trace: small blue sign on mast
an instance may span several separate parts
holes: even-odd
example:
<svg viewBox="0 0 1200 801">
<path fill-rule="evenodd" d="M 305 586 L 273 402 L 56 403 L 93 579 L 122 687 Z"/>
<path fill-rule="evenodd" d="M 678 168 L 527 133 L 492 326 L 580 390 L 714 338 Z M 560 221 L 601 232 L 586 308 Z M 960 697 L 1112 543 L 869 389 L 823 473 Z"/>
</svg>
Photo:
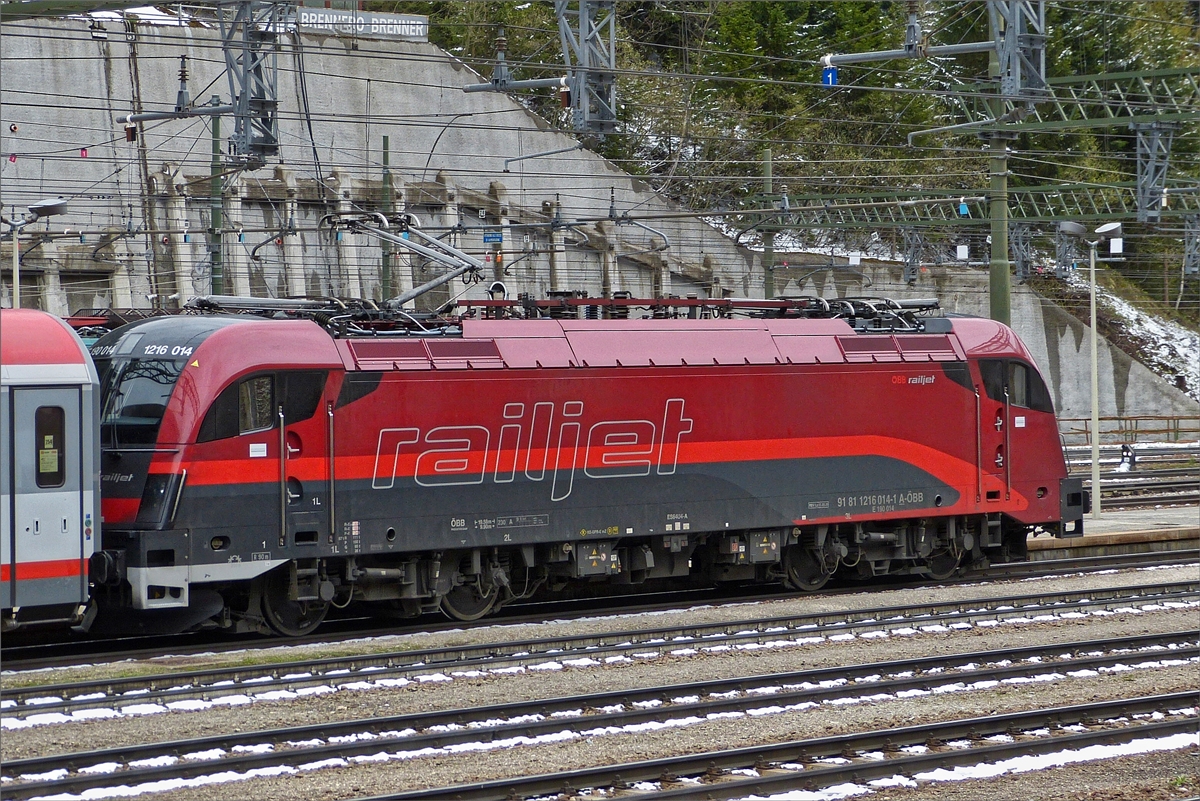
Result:
<svg viewBox="0 0 1200 801">
<path fill-rule="evenodd" d="M 483 243 L 503 243 L 503 236 L 501 232 L 485 232 L 483 235 Z"/>
<path fill-rule="evenodd" d="M 835 66 L 827 66 L 822 69 L 822 77 L 821 79 L 822 85 L 832 87 L 838 85 L 838 68 Z"/>
</svg>

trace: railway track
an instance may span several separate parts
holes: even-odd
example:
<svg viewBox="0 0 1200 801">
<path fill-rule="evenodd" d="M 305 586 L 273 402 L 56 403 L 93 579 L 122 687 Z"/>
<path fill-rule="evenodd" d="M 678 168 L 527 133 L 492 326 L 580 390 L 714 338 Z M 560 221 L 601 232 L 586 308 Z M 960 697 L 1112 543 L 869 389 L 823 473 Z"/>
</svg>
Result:
<svg viewBox="0 0 1200 801">
<path fill-rule="evenodd" d="M 218 632 L 195 632 L 188 634 L 132 638 L 45 642 L 34 640 L 28 645 L 9 646 L 2 651 L 5 670 L 23 671 L 125 660 L 149 659 L 168 654 L 175 656 L 216 653 L 249 648 L 267 648 L 286 643 L 258 635 L 231 637 Z M 756 588 L 748 593 L 743 589 L 720 588 L 701 591 L 673 591 L 659 595 L 628 596 L 515 606 L 477 625 L 520 625 L 541 623 L 548 619 L 568 620 L 597 615 L 634 615 L 682 609 L 690 604 L 749 603 L 811 596 L 781 588 Z M 969 571 L 955 580 L 965 581 L 1017 579 L 1098 570 L 1113 570 L 1200 562 L 1200 549 L 1188 549 L 997 564 Z M 379 623 L 378 619 L 358 617 L 327 621 L 316 634 L 286 640 L 288 646 L 341 643 L 352 640 L 424 632 L 461 630 L 464 624 L 437 616 L 426 616 L 413 621 Z M 844 588 L 828 587 L 820 593 L 821 597 L 860 593 L 864 591 L 926 586 L 922 583 L 909 582 L 866 587 L 856 584 Z"/>
<path fill-rule="evenodd" d="M 1101 477 L 1101 503 L 1104 508 L 1134 508 L 1165 505 L 1200 504 L 1200 468 L 1190 466 L 1183 468 L 1104 473 Z M 1091 480 L 1085 479 L 1085 486 L 1090 489 Z"/>
<path fill-rule="evenodd" d="M 14 721 L 63 722 L 87 714 L 87 710 L 159 707 L 163 710 L 192 708 L 221 698 L 278 699 L 341 688 L 360 689 L 405 685 L 424 676 L 467 671 L 481 671 L 543 664 L 599 664 L 602 659 L 647 659 L 666 654 L 762 646 L 793 647 L 834 637 L 849 638 L 901 630 L 944 631 L 995 622 L 1061 619 L 1062 615 L 1085 616 L 1106 611 L 1200 607 L 1200 580 L 1155 585 L 1038 593 L 935 603 L 786 616 L 420 650 L 412 650 L 68 683 L 0 689 L 0 707 L 8 728 L 16 728 Z"/>
<path fill-rule="evenodd" d="M 499 801 L 511 799 L 571 797 L 583 789 L 604 797 L 645 796 L 673 799 L 706 799 L 759 797 L 801 789 L 812 791 L 836 785 L 915 775 L 958 766 L 994 762 L 1017 756 L 1057 752 L 1176 736 L 1182 742 L 1195 743 L 1195 693 L 1181 693 L 1042 709 L 1026 712 L 956 720 L 930 725 L 888 729 L 600 767 L 496 781 L 374 796 L 360 801 L 404 801 L 408 799 L 451 798 L 466 801 Z"/>
<path fill-rule="evenodd" d="M 358 756 L 378 761 L 381 754 L 395 749 L 399 759 L 473 743 L 536 745 L 541 738 L 594 737 L 626 732 L 651 722 L 685 727 L 720 717 L 773 714 L 907 696 L 988 688 L 996 684 L 1070 680 L 1106 672 L 1154 669 L 1200 663 L 1200 644 L 1193 630 L 1168 633 L 935 656 L 589 694 L 435 712 L 427 712 L 199 738 L 10 761 L 3 766 L 3 797 L 16 800 L 54 793 L 86 793 L 117 785 L 135 787 L 166 779 L 183 780 L 229 772 L 238 773 L 299 764 L 351 765 Z"/>
</svg>

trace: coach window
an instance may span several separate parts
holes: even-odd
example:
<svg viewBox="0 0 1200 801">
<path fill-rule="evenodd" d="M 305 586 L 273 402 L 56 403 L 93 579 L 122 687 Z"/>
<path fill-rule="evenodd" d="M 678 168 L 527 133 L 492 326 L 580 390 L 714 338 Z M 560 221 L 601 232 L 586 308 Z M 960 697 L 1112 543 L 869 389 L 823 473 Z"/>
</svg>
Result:
<svg viewBox="0 0 1200 801">
<path fill-rule="evenodd" d="M 239 389 L 239 433 L 268 429 L 274 426 L 276 419 L 274 408 L 274 383 L 272 375 L 262 375 L 242 380 Z"/>
<path fill-rule="evenodd" d="M 37 409 L 35 415 L 36 483 L 39 488 L 50 488 L 61 487 L 65 482 L 65 461 L 64 457 L 65 413 L 61 407 L 44 406 Z"/>
</svg>

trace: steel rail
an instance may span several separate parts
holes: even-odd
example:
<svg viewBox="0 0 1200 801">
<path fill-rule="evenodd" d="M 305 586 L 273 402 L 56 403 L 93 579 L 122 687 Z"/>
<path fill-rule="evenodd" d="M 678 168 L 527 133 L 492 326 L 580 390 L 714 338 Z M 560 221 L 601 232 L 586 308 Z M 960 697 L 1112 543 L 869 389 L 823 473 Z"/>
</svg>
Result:
<svg viewBox="0 0 1200 801">
<path fill-rule="evenodd" d="M 988 578 L 1005 578 L 1010 579 L 1087 571 L 1189 564 L 1200 562 L 1200 548 L 1182 548 L 1172 550 L 1049 559 L 1035 559 L 1025 562 L 999 563 L 988 567 L 969 570 L 965 577 L 969 579 Z"/>
<path fill-rule="evenodd" d="M 1109 482 L 1101 481 L 1101 490 L 1105 493 L 1132 492 L 1148 490 L 1195 489 L 1200 488 L 1200 477 L 1194 477 L 1171 480 L 1140 480 L 1136 479 L 1123 481 L 1114 480 Z"/>
<path fill-rule="evenodd" d="M 224 735 L 9 761 L 3 767 L 5 777 L 44 776 L 41 780 L 11 781 L 2 789 L 6 799 L 25 799 L 48 792 L 81 793 L 116 784 L 126 785 L 172 778 L 189 778 L 232 770 L 245 770 L 378 752 L 381 747 L 412 751 L 474 741 L 536 736 L 568 730 L 581 731 L 716 714 L 741 713 L 761 707 L 827 702 L 868 692 L 873 695 L 932 689 L 972 681 L 997 681 L 1067 671 L 1087 671 L 1169 659 L 1180 664 L 1200 659 L 1195 631 L 1178 632 L 945 655 L 663 686 L 550 699 L 537 699 L 489 706 Z M 180 763 L 182 755 L 270 744 L 272 752 Z M 130 763 L 174 757 L 173 763 L 128 769 Z M 323 741 L 318 745 L 276 751 L 274 747 L 314 739 Z M 101 764 L 126 767 L 98 774 L 78 772 Z M 330 743 L 330 738 L 355 738 L 366 734 L 358 744 Z"/>
<path fill-rule="evenodd" d="M 753 768 L 757 769 L 842 756 L 843 752 L 894 754 L 898 748 L 920 745 L 937 748 L 953 740 L 979 741 L 986 737 L 1082 723 L 1194 707 L 1197 699 L 1195 691 L 1138 698 L 1132 698 L 981 717 L 726 750 L 548 774 L 373 796 L 357 801 L 405 801 L 409 799 L 452 798 L 464 801 L 502 801 L 576 791 L 588 788 L 625 787 L 634 782 L 673 782 L 681 776 L 714 777 L 731 770 Z M 811 781 L 814 788 L 857 778 L 867 780 L 938 767 L 971 764 L 1016 754 L 1045 753 L 1102 742 L 1195 731 L 1196 717 L 1180 715 L 1178 719 L 1114 729 L 1106 727 L 1077 735 L 1061 735 L 998 745 L 868 761 L 767 777 L 761 776 L 725 783 L 708 783 L 678 790 L 659 789 L 653 797 L 692 798 L 744 797 L 801 788 Z"/>
<path fill-rule="evenodd" d="M 1191 493 L 1182 493 L 1158 495 L 1140 495 L 1117 496 L 1110 498 L 1104 498 L 1103 506 L 1107 509 L 1116 508 L 1131 508 L 1149 506 L 1172 505 L 1178 505 L 1182 504 L 1193 505 L 1200 503 L 1200 491 Z"/>
<path fill-rule="evenodd" d="M 286 643 L 260 637 L 233 636 L 211 631 L 130 638 L 56 642 L 33 640 L 12 646 L 14 635 L 8 635 L 0 658 L 6 670 L 14 672 L 76 666 L 82 662 L 97 663 L 157 658 L 166 653 L 181 656 L 282 646 L 324 645 L 366 638 L 462 629 L 463 623 L 429 615 L 399 623 L 381 624 L 377 619 L 358 616 L 328 619 L 317 634 L 287 639 Z M 782 585 L 762 585 L 753 589 L 726 587 L 687 588 L 644 594 L 544 600 L 507 606 L 500 614 L 478 622 L 477 626 L 543 624 L 549 614 L 555 619 L 570 620 L 599 613 L 627 616 L 680 609 L 697 603 L 738 604 L 777 601 L 803 597 L 831 597 L 897 589 L 894 583 L 863 588 L 857 584 L 845 587 L 825 587 L 819 594 L 785 589 Z M 914 581 L 903 586 L 908 589 L 984 579 L 1000 580 L 1096 569 L 1109 570 L 1157 565 L 1166 566 L 1200 560 L 1195 550 L 1168 549 L 1106 556 L 1039 559 L 1032 556 L 1029 562 L 996 563 L 985 568 L 969 568 L 955 579 L 941 582 Z M 671 599 L 665 602 L 653 599 L 666 595 Z"/>
<path fill-rule="evenodd" d="M 67 713 L 83 709 L 181 701 L 287 689 L 292 690 L 390 678 L 410 678 L 453 670 L 509 667 L 578 656 L 594 657 L 601 654 L 633 655 L 681 648 L 759 644 L 822 635 L 825 628 L 839 633 L 881 631 L 904 625 L 930 626 L 1080 611 L 1127 607 L 1133 604 L 1200 603 L 1200 580 L 1164 584 L 961 600 L 915 606 L 885 607 L 660 628 L 330 658 L 274 664 L 213 669 L 137 677 L 11 688 L 0 691 L 0 700 L 13 702 L 4 709 L 5 716 L 21 718 L 34 714 Z"/>
<path fill-rule="evenodd" d="M 165 653 L 180 655 L 337 643 L 366 637 L 459 631 L 469 624 L 449 619 L 439 612 L 402 620 L 387 620 L 359 615 L 327 618 L 317 633 L 283 640 L 258 634 L 232 635 L 220 630 L 205 630 L 187 633 L 47 642 L 34 637 L 13 645 L 21 633 L 11 633 L 5 636 L 0 658 L 6 671 L 38 670 L 50 667 L 71 667 L 86 662 L 99 663 L 161 657 Z M 780 585 L 759 586 L 756 593 L 734 592 L 731 586 L 672 589 L 669 602 L 655 601 L 668 593 L 648 592 L 643 594 L 560 599 L 512 604 L 503 608 L 498 614 L 476 622 L 476 626 L 543 624 L 550 614 L 556 620 L 568 620 L 600 613 L 630 615 L 681 609 L 693 604 L 736 603 L 775 600 L 788 597 Z M 835 590 L 827 590 L 822 596 L 840 594 Z M 25 653 L 37 653 L 35 657 L 25 658 Z"/>
</svg>

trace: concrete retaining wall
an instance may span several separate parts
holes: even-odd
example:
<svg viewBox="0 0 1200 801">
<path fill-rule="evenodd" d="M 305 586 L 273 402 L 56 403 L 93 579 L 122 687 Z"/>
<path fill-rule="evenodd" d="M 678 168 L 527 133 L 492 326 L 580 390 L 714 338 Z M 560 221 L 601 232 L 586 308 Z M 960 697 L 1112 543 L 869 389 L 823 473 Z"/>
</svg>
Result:
<svg viewBox="0 0 1200 801">
<path fill-rule="evenodd" d="M 493 272 L 480 286 L 451 285 L 432 297 L 437 303 L 457 294 L 479 297 L 490 280 L 503 280 L 511 293 L 586 290 L 592 297 L 625 290 L 636 296 L 677 295 L 763 297 L 761 258 L 694 218 L 648 222 L 656 231 L 605 221 L 551 230 L 549 220 L 606 217 L 611 209 L 645 215 L 677 210 L 641 181 L 585 149 L 507 161 L 576 145 L 507 95 L 462 93 L 481 77 L 433 45 L 306 36 L 286 46 L 279 63 L 281 160 L 264 169 L 225 176 L 221 207 L 226 229 L 221 250 L 227 292 L 265 296 L 312 294 L 380 298 L 380 244 L 363 235 L 336 235 L 318 224 L 330 211 L 379 209 L 383 193 L 382 139 L 389 136 L 393 196 L 432 230 L 458 226 L 450 241 L 491 261 Z M 6 23 L 0 41 L 0 153 L 5 210 L 61 193 L 71 196 L 71 212 L 50 222 L 69 237 L 42 240 L 43 222 L 29 227 L 23 264 L 23 299 L 62 315 L 82 307 L 176 305 L 211 288 L 206 228 L 210 225 L 210 135 L 206 119 L 148 123 L 136 145 L 128 143 L 117 114 L 170 109 L 175 103 L 180 55 L 187 55 L 195 103 L 229 97 L 218 34 L 208 27 L 105 22 L 107 39 L 94 39 L 85 19 Z M 870 262 L 860 270 L 820 269 L 820 259 L 800 253 L 774 273 L 777 294 L 937 296 L 948 311 L 987 315 L 987 275 L 970 269 L 931 268 L 911 286 L 902 283 L 900 265 Z M 1085 417 L 1090 409 L 1086 328 L 1062 310 L 1020 286 L 1013 295 L 1013 323 L 1047 376 L 1061 417 Z M 1102 415 L 1199 415 L 1198 404 L 1105 342 L 1100 353 Z M 428 280 L 442 269 L 407 255 L 396 260 L 394 292 Z M 484 224 L 504 232 L 502 245 L 483 243 Z M 12 302 L 8 283 L 0 302 Z"/>
</svg>

